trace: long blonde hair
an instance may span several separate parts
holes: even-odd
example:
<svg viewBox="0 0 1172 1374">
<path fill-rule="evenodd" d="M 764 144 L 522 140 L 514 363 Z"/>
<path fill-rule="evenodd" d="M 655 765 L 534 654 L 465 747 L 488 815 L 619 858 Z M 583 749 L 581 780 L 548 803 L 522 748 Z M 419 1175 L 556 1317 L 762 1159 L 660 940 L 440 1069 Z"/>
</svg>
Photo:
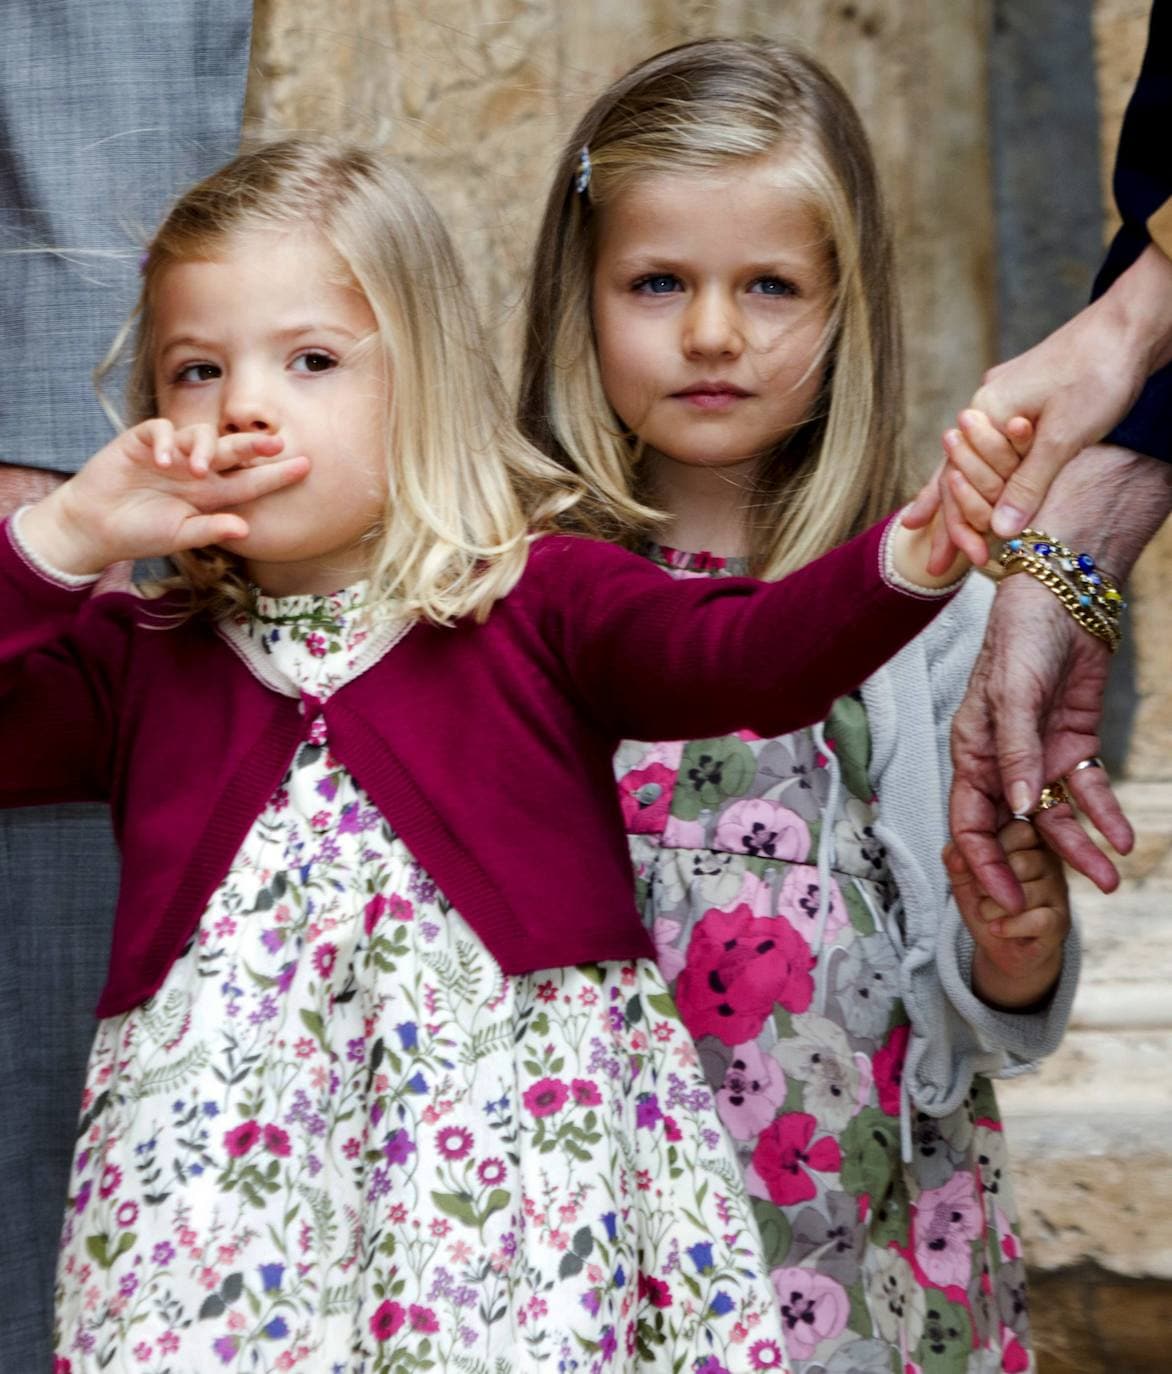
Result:
<svg viewBox="0 0 1172 1374">
<path fill-rule="evenodd" d="M 586 112 L 564 146 L 555 174 L 533 260 L 519 407 L 521 429 L 541 450 L 584 477 L 619 516 L 615 537 L 632 546 L 657 533 L 665 517 L 651 506 L 640 474 L 638 441 L 626 432 L 603 392 L 592 329 L 590 301 L 599 223 L 608 202 L 642 176 L 710 171 L 768 156 L 785 158 L 787 185 L 796 185 L 820 222 L 834 276 L 833 303 L 821 360 L 822 385 L 809 419 L 764 459 L 757 473 L 750 529 L 751 568 L 759 576 L 778 579 L 846 539 L 891 509 L 904 495 L 906 472 L 900 437 L 902 414 L 902 353 L 890 231 L 868 139 L 849 97 L 821 65 L 793 46 L 765 40 L 709 39 L 679 45 L 640 64 L 609 87 Z M 586 190 L 576 189 L 583 148 L 592 168 Z"/>
<path fill-rule="evenodd" d="M 447 624 L 469 614 L 482 618 L 521 575 L 531 532 L 557 524 L 582 496 L 583 483 L 524 441 L 508 413 L 507 400 L 489 356 L 462 270 L 444 225 L 421 190 L 386 158 L 367 149 L 298 137 L 268 144 L 238 157 L 181 197 L 147 248 L 139 303 L 99 372 L 101 376 L 130 348 L 128 399 L 131 424 L 156 414 L 154 306 L 169 265 L 216 257 L 243 231 L 313 229 L 329 244 L 371 305 L 390 389 L 386 443 L 387 500 L 380 524 L 371 534 L 373 597 L 401 614 Z M 169 582 L 190 590 L 194 609 L 216 615 L 248 602 L 248 588 L 241 561 L 225 548 L 207 548 L 176 556 L 178 575 Z"/>
</svg>

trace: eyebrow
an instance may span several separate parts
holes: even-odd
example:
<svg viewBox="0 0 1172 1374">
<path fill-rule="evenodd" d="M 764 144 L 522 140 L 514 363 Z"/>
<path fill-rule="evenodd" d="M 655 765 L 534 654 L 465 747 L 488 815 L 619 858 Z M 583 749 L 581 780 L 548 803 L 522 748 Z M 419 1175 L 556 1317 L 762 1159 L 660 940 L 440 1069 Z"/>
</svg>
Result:
<svg viewBox="0 0 1172 1374">
<path fill-rule="evenodd" d="M 299 338 L 326 335 L 341 337 L 357 342 L 363 337 L 343 325 L 311 321 L 287 326 L 275 331 L 271 337 L 280 342 L 291 342 Z M 165 341 L 158 352 L 160 357 L 178 348 L 189 348 L 197 350 L 212 350 L 215 345 L 206 338 L 196 335 L 184 334 Z"/>
</svg>

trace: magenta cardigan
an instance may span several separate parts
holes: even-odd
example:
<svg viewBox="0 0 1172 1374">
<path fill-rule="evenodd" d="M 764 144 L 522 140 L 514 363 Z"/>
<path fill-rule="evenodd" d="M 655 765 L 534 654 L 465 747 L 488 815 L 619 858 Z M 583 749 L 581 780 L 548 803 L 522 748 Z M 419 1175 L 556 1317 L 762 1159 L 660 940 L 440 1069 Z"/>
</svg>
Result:
<svg viewBox="0 0 1172 1374">
<path fill-rule="evenodd" d="M 625 835 L 610 760 L 621 738 L 703 739 L 743 727 L 774 737 L 823 718 L 836 697 L 859 684 L 927 624 L 947 598 L 916 596 L 887 584 L 880 568 L 882 524 L 779 583 L 743 579 L 672 580 L 642 558 L 601 542 L 561 534 L 536 540 L 520 582 L 482 624 L 416 625 L 383 658 L 324 702 L 282 696 L 258 680 L 207 620 L 166 623 L 167 602 L 68 588 L 35 570 L 0 527 L 0 806 L 109 799 L 123 865 L 108 979 L 97 1009 L 100 1016 L 123 1012 L 156 992 L 320 709 L 333 751 L 508 973 L 652 954 L 636 911 Z"/>
</svg>

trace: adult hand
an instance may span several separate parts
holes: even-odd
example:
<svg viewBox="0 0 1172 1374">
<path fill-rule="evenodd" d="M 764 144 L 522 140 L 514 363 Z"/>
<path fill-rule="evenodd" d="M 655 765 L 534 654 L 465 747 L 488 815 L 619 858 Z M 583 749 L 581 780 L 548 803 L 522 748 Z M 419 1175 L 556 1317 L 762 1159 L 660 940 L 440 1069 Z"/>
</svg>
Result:
<svg viewBox="0 0 1172 1374">
<path fill-rule="evenodd" d="M 1027 812 L 1036 806 L 1042 787 L 1062 776 L 1079 806 L 1120 854 L 1130 851 L 1134 837 L 1103 769 L 1073 770 L 1076 764 L 1100 752 L 1099 729 L 1109 656 L 1105 646 L 1075 623 L 1052 593 L 1025 574 L 1007 577 L 998 590 L 982 649 L 965 698 L 954 719 L 952 741 L 954 776 L 950 807 L 951 832 L 979 887 L 1000 906 L 1015 914 L 1024 910 L 1024 894 L 1006 859 L 997 835 L 1012 811 Z M 1065 804 L 1034 816 L 1034 823 L 1052 849 L 1106 892 L 1120 881 L 1117 871 Z"/>
<path fill-rule="evenodd" d="M 1150 374 L 1172 357 L 1172 261 L 1151 244 L 1134 264 L 1098 299 L 1032 349 L 989 370 L 971 403 L 1003 428 L 1013 416 L 1022 415 L 1034 421 L 1037 433 L 1028 456 L 1010 479 L 994 511 L 992 527 L 1000 537 L 1010 537 L 1032 522 L 1057 473 L 1078 453 L 1107 434 L 1130 409 Z"/>
</svg>

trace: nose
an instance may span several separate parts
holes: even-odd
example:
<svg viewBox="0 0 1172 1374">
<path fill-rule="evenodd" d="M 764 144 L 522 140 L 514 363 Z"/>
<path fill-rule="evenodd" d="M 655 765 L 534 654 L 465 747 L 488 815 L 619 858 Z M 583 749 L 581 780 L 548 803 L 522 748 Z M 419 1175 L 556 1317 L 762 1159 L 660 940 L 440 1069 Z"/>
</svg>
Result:
<svg viewBox="0 0 1172 1374">
<path fill-rule="evenodd" d="M 278 421 L 274 405 L 260 377 L 250 372 L 230 377 L 221 390 L 220 434 L 232 434 L 245 432 L 276 433 Z"/>
<path fill-rule="evenodd" d="M 735 305 L 721 289 L 708 287 L 697 290 L 690 301 L 686 316 L 683 342 L 685 351 L 689 356 L 698 357 L 704 356 L 734 358 L 741 354 L 745 345 L 742 321 Z"/>
</svg>

